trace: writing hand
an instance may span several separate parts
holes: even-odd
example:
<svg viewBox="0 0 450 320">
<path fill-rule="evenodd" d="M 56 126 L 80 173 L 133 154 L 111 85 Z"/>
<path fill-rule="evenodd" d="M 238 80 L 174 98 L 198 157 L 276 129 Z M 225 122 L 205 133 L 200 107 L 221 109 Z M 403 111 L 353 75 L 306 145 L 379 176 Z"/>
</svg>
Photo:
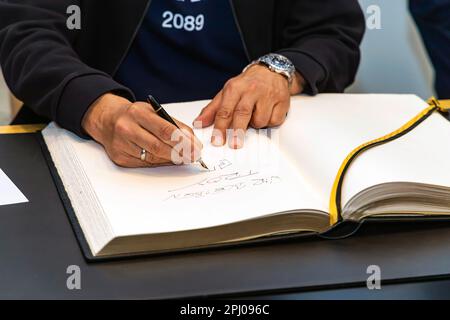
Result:
<svg viewBox="0 0 450 320">
<path fill-rule="evenodd" d="M 227 140 L 227 129 L 231 129 L 231 136 L 228 141 L 230 147 L 237 149 L 242 148 L 244 143 L 245 132 L 249 126 L 257 129 L 267 127 L 273 127 L 281 125 L 285 120 L 288 111 L 290 107 L 290 95 L 300 93 L 303 89 L 304 80 L 297 72 L 295 76 L 292 87 L 290 89 L 287 79 L 283 76 L 274 72 L 263 66 L 255 65 L 246 70 L 245 72 L 227 82 L 224 87 L 208 105 L 203 109 L 201 113 L 194 122 L 195 126 L 208 127 L 214 123 L 214 131 L 211 139 L 211 143 L 216 146 L 221 146 L 225 144 Z"/>
<path fill-rule="evenodd" d="M 192 129 L 180 122 L 176 121 L 182 130 L 158 116 L 148 104 L 143 102 L 132 103 L 126 99 L 112 94 L 105 94 L 90 107 L 83 119 L 82 125 L 84 129 L 93 139 L 102 144 L 111 160 L 118 165 L 124 167 L 151 167 L 172 164 L 191 163 L 198 160 L 202 146 L 200 141 L 194 136 Z M 146 160 L 142 161 L 140 157 L 142 149 L 147 150 Z M 181 145 L 190 147 L 177 148 Z"/>
</svg>

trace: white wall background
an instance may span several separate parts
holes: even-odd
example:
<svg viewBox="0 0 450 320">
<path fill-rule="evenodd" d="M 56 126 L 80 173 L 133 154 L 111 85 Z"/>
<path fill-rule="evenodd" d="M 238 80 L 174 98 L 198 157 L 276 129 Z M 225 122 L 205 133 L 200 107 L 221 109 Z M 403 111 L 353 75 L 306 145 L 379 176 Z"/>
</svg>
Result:
<svg viewBox="0 0 450 320">
<path fill-rule="evenodd" d="M 361 66 L 355 83 L 347 92 L 399 93 L 414 93 L 425 99 L 434 94 L 432 87 L 433 74 L 428 59 L 417 31 L 409 14 L 406 0 L 359 0 L 365 13 L 370 5 L 378 5 L 381 9 L 381 30 L 367 30 L 362 47 L 363 54 Z M 6 88 L 0 76 L 0 123 L 6 123 L 9 118 L 9 102 Z M 304 0 L 308 2 L 317 0 Z"/>
</svg>

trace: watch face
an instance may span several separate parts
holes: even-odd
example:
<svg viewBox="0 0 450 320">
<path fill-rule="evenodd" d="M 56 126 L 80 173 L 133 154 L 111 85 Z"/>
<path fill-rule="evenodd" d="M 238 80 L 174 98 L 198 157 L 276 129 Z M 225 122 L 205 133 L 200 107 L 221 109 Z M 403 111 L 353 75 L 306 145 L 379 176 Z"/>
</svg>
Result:
<svg viewBox="0 0 450 320">
<path fill-rule="evenodd" d="M 290 60 L 283 56 L 278 54 L 270 54 L 264 57 L 263 58 L 264 62 L 266 63 L 275 69 L 281 71 L 287 72 L 291 75 L 293 73 L 295 69 L 293 65 L 290 61 Z"/>
<path fill-rule="evenodd" d="M 271 60 L 273 65 L 276 67 L 281 68 L 286 68 L 287 66 L 287 62 L 285 58 L 283 57 L 277 56 L 273 56 Z"/>
</svg>

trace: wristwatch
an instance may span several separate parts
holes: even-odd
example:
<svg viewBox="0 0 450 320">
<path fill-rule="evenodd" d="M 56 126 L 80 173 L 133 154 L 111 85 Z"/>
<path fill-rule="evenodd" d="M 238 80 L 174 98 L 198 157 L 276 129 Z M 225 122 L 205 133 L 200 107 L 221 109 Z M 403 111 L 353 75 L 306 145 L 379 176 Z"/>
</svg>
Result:
<svg viewBox="0 0 450 320">
<path fill-rule="evenodd" d="M 264 65 L 270 70 L 286 77 L 289 83 L 289 87 L 292 84 L 293 78 L 296 70 L 294 65 L 289 59 L 282 55 L 273 53 L 265 55 L 250 63 L 244 70 L 245 71 L 252 66 L 257 65 Z"/>
</svg>

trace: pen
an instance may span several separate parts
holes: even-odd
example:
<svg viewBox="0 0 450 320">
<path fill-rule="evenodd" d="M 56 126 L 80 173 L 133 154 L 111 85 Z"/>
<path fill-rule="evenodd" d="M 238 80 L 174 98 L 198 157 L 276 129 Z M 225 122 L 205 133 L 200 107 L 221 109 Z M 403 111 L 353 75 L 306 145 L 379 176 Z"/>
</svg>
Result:
<svg viewBox="0 0 450 320">
<path fill-rule="evenodd" d="M 164 109 L 156 100 L 152 95 L 148 95 L 148 101 L 154 110 L 160 117 L 169 122 L 175 126 L 179 129 L 181 128 L 177 125 L 177 124 L 171 117 Z M 208 170 L 210 170 L 209 169 L 201 158 L 197 161 L 202 167 Z"/>
</svg>

